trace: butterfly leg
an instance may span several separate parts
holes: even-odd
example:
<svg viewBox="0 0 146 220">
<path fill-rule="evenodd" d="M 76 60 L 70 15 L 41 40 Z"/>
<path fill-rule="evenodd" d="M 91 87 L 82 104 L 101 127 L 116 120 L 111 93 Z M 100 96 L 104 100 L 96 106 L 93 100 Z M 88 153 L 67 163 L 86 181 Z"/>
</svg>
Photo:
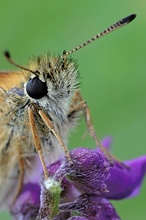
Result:
<svg viewBox="0 0 146 220">
<path fill-rule="evenodd" d="M 25 166 L 24 159 L 22 157 L 20 151 L 19 153 L 19 157 L 20 155 L 19 160 L 19 169 L 20 167 L 18 181 L 15 192 L 13 200 L 14 204 L 16 200 L 20 193 L 22 189 L 24 177 Z"/>
<path fill-rule="evenodd" d="M 48 172 L 45 162 L 44 157 L 42 151 L 41 143 L 39 138 L 37 134 L 37 130 L 36 129 L 34 116 L 33 111 L 31 107 L 28 107 L 28 112 L 30 124 L 32 134 L 34 142 L 35 147 L 38 154 L 40 158 L 40 162 L 41 161 L 44 172 L 45 179 L 46 178 L 48 178 Z"/>
<path fill-rule="evenodd" d="M 76 91 L 75 95 L 74 96 L 72 101 L 70 110 L 69 115 L 75 114 L 74 113 L 79 111 L 83 111 L 85 120 L 87 125 L 88 131 L 91 137 L 92 137 L 96 144 L 105 155 L 108 160 L 109 160 L 111 164 L 113 164 L 112 160 L 112 156 L 110 154 L 102 145 L 96 134 L 95 130 L 92 123 L 91 116 L 89 108 L 87 104 L 83 99 L 82 96 L 81 96 L 79 91 Z"/>
<path fill-rule="evenodd" d="M 71 164 L 72 164 L 72 160 L 71 159 L 67 148 L 61 138 L 57 133 L 55 130 L 52 122 L 48 117 L 43 110 L 39 110 L 38 112 L 42 119 L 49 129 L 54 135 L 62 147 L 68 160 L 70 163 Z"/>
</svg>

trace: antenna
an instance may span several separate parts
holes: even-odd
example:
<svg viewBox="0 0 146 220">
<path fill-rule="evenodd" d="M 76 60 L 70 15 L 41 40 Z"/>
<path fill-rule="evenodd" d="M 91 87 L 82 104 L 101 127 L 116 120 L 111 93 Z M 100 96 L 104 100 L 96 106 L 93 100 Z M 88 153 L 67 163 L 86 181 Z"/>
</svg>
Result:
<svg viewBox="0 0 146 220">
<path fill-rule="evenodd" d="M 62 57 L 65 56 L 69 55 L 73 53 L 87 45 L 91 43 L 97 39 L 98 39 L 118 29 L 126 25 L 131 22 L 131 21 L 135 19 L 136 15 L 137 14 L 132 14 L 120 20 L 109 27 L 100 33 L 94 36 L 93 37 L 82 44 L 67 52 L 64 49 Z"/>
<path fill-rule="evenodd" d="M 14 62 L 16 61 L 13 61 L 9 52 L 7 50 L 6 52 L 5 50 L 4 55 L 9 62 L 15 66 L 26 71 L 33 72 L 31 73 L 36 74 L 37 71 L 34 71 L 28 68 L 22 66 L 16 63 Z"/>
</svg>

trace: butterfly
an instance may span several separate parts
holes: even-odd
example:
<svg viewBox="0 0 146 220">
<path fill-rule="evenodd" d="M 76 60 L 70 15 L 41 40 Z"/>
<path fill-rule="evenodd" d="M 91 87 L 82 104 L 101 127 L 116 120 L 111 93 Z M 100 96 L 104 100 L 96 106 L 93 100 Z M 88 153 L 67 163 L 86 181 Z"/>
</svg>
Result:
<svg viewBox="0 0 146 220">
<path fill-rule="evenodd" d="M 94 139 L 96 144 L 104 153 L 109 159 L 111 158 L 109 154 L 102 146 L 93 127 L 89 108 L 87 104 L 80 94 L 79 79 L 80 74 L 78 68 L 77 63 L 71 56 L 71 54 L 103 36 L 131 22 L 136 17 L 135 13 L 124 18 L 82 44 L 68 52 L 67 53 L 64 49 L 63 54 L 55 56 L 48 54 L 34 58 L 29 61 L 29 66 L 25 67 L 18 64 L 12 60 L 10 53 L 6 51 L 5 55 L 8 61 L 20 69 L 20 71 L 12 71 L 0 72 L 0 196 L 0 207 L 5 200 L 12 203 L 19 194 L 24 182 L 24 176 L 27 174 L 31 175 L 30 170 L 35 169 L 35 156 L 38 154 L 44 173 L 46 179 L 49 175 L 47 166 L 58 159 L 64 153 L 71 165 L 72 163 L 67 147 L 67 139 L 69 131 L 74 128 L 78 123 L 83 112 L 90 136 Z"/>
</svg>

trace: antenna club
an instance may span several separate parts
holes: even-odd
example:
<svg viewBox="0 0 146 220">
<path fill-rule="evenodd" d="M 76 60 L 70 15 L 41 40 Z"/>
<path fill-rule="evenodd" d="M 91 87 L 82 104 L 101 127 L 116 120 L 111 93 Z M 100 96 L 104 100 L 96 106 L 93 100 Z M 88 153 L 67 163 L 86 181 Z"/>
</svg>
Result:
<svg viewBox="0 0 146 220">
<path fill-rule="evenodd" d="M 63 55 L 65 55 L 67 53 L 66 50 L 63 50 Z"/>
<path fill-rule="evenodd" d="M 4 51 L 4 56 L 8 59 L 12 58 L 11 57 L 11 56 L 9 52 L 10 51 Z"/>
<path fill-rule="evenodd" d="M 123 19 L 123 23 L 129 23 L 135 19 L 137 15 L 136 14 L 132 14 L 128 16 Z"/>
</svg>

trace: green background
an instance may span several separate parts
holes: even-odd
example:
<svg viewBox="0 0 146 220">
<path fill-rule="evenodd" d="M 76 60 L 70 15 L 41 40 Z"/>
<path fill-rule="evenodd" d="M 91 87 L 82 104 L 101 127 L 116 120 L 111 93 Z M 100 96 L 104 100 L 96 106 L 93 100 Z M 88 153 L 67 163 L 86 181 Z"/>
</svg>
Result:
<svg viewBox="0 0 146 220">
<path fill-rule="evenodd" d="M 61 53 L 64 49 L 69 50 L 91 37 L 118 20 L 129 14 L 135 13 L 139 16 L 129 25 L 107 36 L 79 51 L 73 54 L 73 57 L 77 59 L 79 63 L 79 68 L 82 76 L 81 85 L 82 95 L 87 102 L 90 108 L 94 125 L 100 139 L 107 135 L 111 135 L 113 139 L 113 145 L 112 150 L 115 155 L 122 160 L 131 159 L 145 154 L 146 150 L 146 45 L 146 4 L 145 0 L 133 1 L 128 0 L 124 1 L 114 0 L 110 1 L 84 0 L 75 0 L 71 1 L 67 0 L 54 1 L 44 0 L 30 0 L 20 1 L 12 0 L 1 1 L 0 6 L 0 67 L 3 70 L 16 68 L 10 65 L 3 56 L 3 51 L 8 48 L 14 59 L 19 63 L 27 66 L 27 62 L 31 55 L 38 55 L 48 51 L 52 52 Z M 146 219 L 146 181 L 145 181 L 139 196 L 131 199 L 113 202 L 121 218 L 125 220 L 142 220 Z M 94 147 L 95 145 L 89 136 L 82 140 L 82 136 L 86 128 L 83 120 L 77 129 L 72 133 L 69 144 L 70 148 L 79 146 Z M 1 213 L 0 219 L 11 219 L 6 213 Z"/>
</svg>

